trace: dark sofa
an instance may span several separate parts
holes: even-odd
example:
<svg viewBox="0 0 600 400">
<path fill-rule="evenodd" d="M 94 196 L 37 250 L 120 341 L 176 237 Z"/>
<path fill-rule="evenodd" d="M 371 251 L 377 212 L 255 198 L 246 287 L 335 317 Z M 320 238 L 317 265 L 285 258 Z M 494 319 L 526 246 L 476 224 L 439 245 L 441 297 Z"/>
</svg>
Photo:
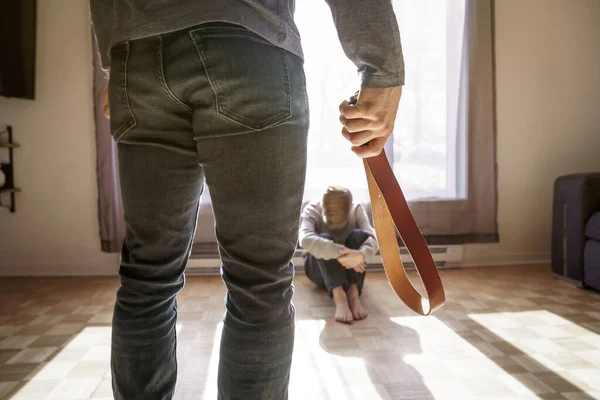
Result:
<svg viewBox="0 0 600 400">
<path fill-rule="evenodd" d="M 587 173 L 559 177 L 555 182 L 553 202 L 552 251 L 552 270 L 556 276 L 586 287 L 592 288 L 600 291 L 600 173 Z"/>
</svg>

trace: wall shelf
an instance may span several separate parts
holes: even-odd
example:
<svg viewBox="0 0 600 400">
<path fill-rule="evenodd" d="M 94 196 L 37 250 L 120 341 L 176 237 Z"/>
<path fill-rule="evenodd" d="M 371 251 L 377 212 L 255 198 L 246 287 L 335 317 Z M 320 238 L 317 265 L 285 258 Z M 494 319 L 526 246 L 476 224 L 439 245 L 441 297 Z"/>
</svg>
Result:
<svg viewBox="0 0 600 400">
<path fill-rule="evenodd" d="M 0 189 L 0 193 L 14 193 L 21 192 L 21 189 L 19 188 L 12 188 L 10 189 Z"/>
<path fill-rule="evenodd" d="M 16 142 L 10 143 L 6 143 L 0 142 L 0 148 L 18 148 L 22 146 L 20 144 Z M 6 131 L 4 132 L 0 132 L 3 133 L 7 133 Z"/>
<path fill-rule="evenodd" d="M 5 182 L 0 188 L 0 194 L 8 194 L 10 197 L 10 204 L 6 205 L 2 203 L 2 198 L 0 198 L 0 206 L 7 208 L 13 213 L 16 211 L 16 193 L 21 192 L 21 189 L 15 186 L 14 179 L 14 162 L 13 149 L 21 147 L 19 143 L 13 141 L 12 131 L 12 127 L 8 126 L 5 131 L 0 131 L 0 149 L 7 149 L 9 153 L 9 162 L 0 162 L 0 169 L 5 177 Z M 4 140 L 3 136 L 7 136 L 8 140 Z"/>
</svg>

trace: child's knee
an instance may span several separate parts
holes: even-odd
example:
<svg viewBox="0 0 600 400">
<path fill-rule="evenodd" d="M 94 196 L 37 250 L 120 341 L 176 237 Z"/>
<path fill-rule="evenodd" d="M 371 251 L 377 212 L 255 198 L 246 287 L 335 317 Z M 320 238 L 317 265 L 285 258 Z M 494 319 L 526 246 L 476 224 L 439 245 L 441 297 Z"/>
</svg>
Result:
<svg viewBox="0 0 600 400">
<path fill-rule="evenodd" d="M 369 237 L 369 235 L 365 232 L 359 229 L 354 229 L 347 238 L 346 241 L 346 247 L 358 249 Z"/>
</svg>

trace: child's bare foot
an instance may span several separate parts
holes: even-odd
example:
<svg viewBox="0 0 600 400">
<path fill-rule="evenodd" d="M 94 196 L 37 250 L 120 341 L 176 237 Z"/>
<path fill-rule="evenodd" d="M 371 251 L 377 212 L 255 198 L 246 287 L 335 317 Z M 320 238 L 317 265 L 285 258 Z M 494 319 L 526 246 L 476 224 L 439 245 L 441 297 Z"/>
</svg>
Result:
<svg viewBox="0 0 600 400">
<path fill-rule="evenodd" d="M 348 291 L 348 301 L 351 312 L 354 320 L 361 320 L 367 318 L 368 314 L 364 309 L 360 301 L 360 298 L 358 288 L 356 284 L 352 284 Z"/>
<path fill-rule="evenodd" d="M 348 299 L 344 290 L 342 287 L 337 287 L 333 289 L 333 297 L 335 304 L 336 308 L 335 313 L 335 320 L 339 322 L 348 324 L 353 322 L 353 314 L 349 306 Z"/>
</svg>

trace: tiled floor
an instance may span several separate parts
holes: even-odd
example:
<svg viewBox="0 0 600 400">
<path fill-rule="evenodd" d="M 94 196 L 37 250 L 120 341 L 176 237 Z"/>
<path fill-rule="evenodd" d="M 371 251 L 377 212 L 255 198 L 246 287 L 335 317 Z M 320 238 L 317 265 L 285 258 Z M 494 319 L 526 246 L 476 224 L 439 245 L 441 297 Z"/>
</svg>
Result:
<svg viewBox="0 0 600 400">
<path fill-rule="evenodd" d="M 547 267 L 522 267 L 448 270 L 442 272 L 448 295 L 447 305 L 432 317 L 416 317 L 395 297 L 381 273 L 373 273 L 367 279 L 364 300 L 370 315 L 367 320 L 347 326 L 332 322 L 333 308 L 329 299 L 299 275 L 296 281 L 297 336 L 291 385 L 291 400 L 348 399 L 366 400 L 389 399 L 549 399 L 589 400 L 600 399 L 600 295 L 568 286 L 553 279 Z M 111 311 L 118 280 L 110 278 L 79 278 L 65 279 L 41 278 L 37 279 L 0 279 L 0 399 L 62 400 L 111 399 L 109 360 Z M 218 278 L 192 277 L 180 297 L 179 348 L 180 376 L 176 399 L 215 399 L 216 370 L 224 288 Z"/>
</svg>

